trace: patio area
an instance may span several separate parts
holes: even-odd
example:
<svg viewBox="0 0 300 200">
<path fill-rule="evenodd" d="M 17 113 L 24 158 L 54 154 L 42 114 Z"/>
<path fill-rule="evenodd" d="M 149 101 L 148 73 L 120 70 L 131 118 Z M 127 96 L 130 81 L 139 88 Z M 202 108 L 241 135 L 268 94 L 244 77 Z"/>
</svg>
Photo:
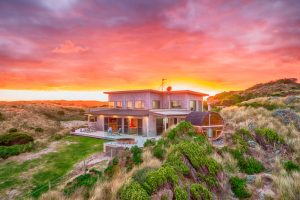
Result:
<svg viewBox="0 0 300 200">
<path fill-rule="evenodd" d="M 86 132 L 79 129 L 75 130 L 75 131 L 70 133 L 70 134 L 75 135 L 87 137 L 97 138 L 106 140 L 110 140 L 111 142 L 104 143 L 107 145 L 126 148 L 126 147 L 130 148 L 135 145 L 136 145 L 139 147 L 143 147 L 145 142 L 149 139 L 152 139 L 157 140 L 161 137 L 149 137 L 137 135 L 123 134 L 110 134 L 106 132 L 102 131 L 100 131 Z M 135 143 L 133 144 L 128 144 L 120 143 L 117 141 L 122 139 L 134 139 Z"/>
</svg>

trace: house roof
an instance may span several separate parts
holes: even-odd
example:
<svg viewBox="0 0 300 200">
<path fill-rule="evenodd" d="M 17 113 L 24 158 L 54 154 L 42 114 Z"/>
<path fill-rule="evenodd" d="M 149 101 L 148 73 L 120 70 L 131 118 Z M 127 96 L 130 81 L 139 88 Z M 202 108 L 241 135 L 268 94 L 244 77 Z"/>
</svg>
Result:
<svg viewBox="0 0 300 200">
<path fill-rule="evenodd" d="M 108 109 L 103 109 L 93 110 L 89 111 L 89 114 L 96 115 L 112 115 L 129 116 L 147 116 L 149 115 L 149 111 L 148 110 L 126 109 L 117 109 L 112 108 Z"/>
<path fill-rule="evenodd" d="M 186 120 L 187 121 L 191 122 L 192 125 L 199 126 L 203 125 L 203 122 L 205 118 L 210 112 L 200 112 L 194 111 L 196 112 L 192 112 L 187 115 Z"/>
<path fill-rule="evenodd" d="M 182 94 L 186 93 L 200 96 L 210 96 L 207 94 L 198 92 L 189 90 L 183 90 L 167 91 L 162 91 L 150 89 L 145 89 L 141 90 L 130 90 L 116 91 L 112 91 L 104 92 L 104 94 L 116 94 L 133 93 L 138 93 L 149 92 L 161 94 Z"/>
<path fill-rule="evenodd" d="M 151 113 L 155 115 L 164 116 L 184 116 L 188 115 L 191 111 L 187 110 L 181 110 L 177 109 L 179 110 L 167 109 L 156 109 L 154 110 L 150 110 Z"/>
</svg>

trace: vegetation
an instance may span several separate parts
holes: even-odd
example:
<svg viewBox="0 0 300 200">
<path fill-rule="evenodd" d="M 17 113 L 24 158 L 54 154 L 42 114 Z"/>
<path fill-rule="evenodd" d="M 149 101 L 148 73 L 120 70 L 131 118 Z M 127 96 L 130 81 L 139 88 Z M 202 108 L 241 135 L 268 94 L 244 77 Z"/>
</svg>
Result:
<svg viewBox="0 0 300 200">
<path fill-rule="evenodd" d="M 5 135 L 0 135 L 0 146 L 10 146 L 20 144 L 26 144 L 32 142 L 33 142 L 33 138 L 30 136 L 24 133 L 23 133 L 11 132 L 13 133 L 3 134 Z"/>
<path fill-rule="evenodd" d="M 190 188 L 191 194 L 194 199 L 212 200 L 213 198 L 213 197 L 210 191 L 201 184 L 199 184 L 195 183 L 197 184 L 192 184 Z"/>
<path fill-rule="evenodd" d="M 67 183 L 66 187 L 64 189 L 64 194 L 68 196 L 69 196 L 75 192 L 78 188 L 84 188 L 85 194 L 84 196 L 87 197 L 89 197 L 89 192 L 95 185 L 99 177 L 89 173 L 88 174 L 84 174 L 77 177 L 72 181 Z"/>
<path fill-rule="evenodd" d="M 237 150 L 231 150 L 231 152 L 234 158 L 237 159 L 238 163 L 238 165 L 241 171 L 246 173 L 247 174 L 253 174 L 262 172 L 265 169 L 262 163 L 254 158 L 255 157 L 249 157 L 245 158 L 242 151 Z"/>
<path fill-rule="evenodd" d="M 236 195 L 235 196 L 241 199 L 245 198 L 249 198 L 251 195 L 251 193 L 245 188 L 246 186 L 246 181 L 245 179 L 241 179 L 238 177 L 231 177 L 229 181 L 230 183 L 232 192 Z"/>
<path fill-rule="evenodd" d="M 285 170 L 288 172 L 296 171 L 300 171 L 300 166 L 293 162 L 289 160 L 285 162 L 283 166 L 284 166 Z"/>
<path fill-rule="evenodd" d="M 115 157 L 110 163 L 104 171 L 105 175 L 106 175 L 111 178 L 115 173 L 117 168 L 118 168 L 119 161 L 117 157 Z"/>
<path fill-rule="evenodd" d="M 139 183 L 135 182 L 131 182 L 131 183 L 122 188 L 120 192 L 120 198 L 123 200 L 146 200 L 150 199 L 149 195 L 147 193 Z"/>
<path fill-rule="evenodd" d="M 34 143 L 30 142 L 30 143 L 18 145 L 6 146 L 0 146 L 0 158 L 5 159 L 11 156 L 19 155 L 19 154 L 30 151 L 34 149 Z"/>
<path fill-rule="evenodd" d="M 0 121 L 4 121 L 5 119 L 4 115 L 0 112 Z"/>
<path fill-rule="evenodd" d="M 10 128 L 8 131 L 8 133 L 14 133 L 19 131 L 15 128 Z"/>
<path fill-rule="evenodd" d="M 144 142 L 144 147 L 148 147 L 153 146 L 156 144 L 155 140 L 151 139 L 147 139 L 145 143 Z"/>
<path fill-rule="evenodd" d="M 131 148 L 132 158 L 135 165 L 138 165 L 142 163 L 143 162 L 142 157 L 142 151 L 139 147 L 135 145 L 136 146 L 134 146 Z"/>
<path fill-rule="evenodd" d="M 178 200 L 188 200 L 188 195 L 187 191 L 182 188 L 178 186 L 176 187 L 175 188 L 175 199 Z"/>
<path fill-rule="evenodd" d="M 21 163 L 10 161 L 0 163 L 0 193 L 7 189 L 17 187 L 15 186 L 22 187 L 25 192 L 21 195 L 28 197 L 38 197 L 49 189 L 49 182 L 52 189 L 63 180 L 65 174 L 71 170 L 74 164 L 91 154 L 97 152 L 101 152 L 103 147 L 103 141 L 98 139 L 82 137 L 67 136 L 61 141 L 63 145 L 54 152 L 51 152 L 31 160 L 26 160 Z M 31 191 L 28 193 L 25 191 Z"/>
<path fill-rule="evenodd" d="M 260 136 L 265 138 L 268 142 L 274 145 L 277 144 L 285 144 L 285 142 L 282 136 L 279 135 L 275 130 L 268 128 L 260 128 L 255 130 L 256 134 Z"/>
<path fill-rule="evenodd" d="M 36 129 L 35 127 L 35 132 L 39 133 L 44 132 L 44 129 L 39 127 L 37 127 Z"/>
</svg>

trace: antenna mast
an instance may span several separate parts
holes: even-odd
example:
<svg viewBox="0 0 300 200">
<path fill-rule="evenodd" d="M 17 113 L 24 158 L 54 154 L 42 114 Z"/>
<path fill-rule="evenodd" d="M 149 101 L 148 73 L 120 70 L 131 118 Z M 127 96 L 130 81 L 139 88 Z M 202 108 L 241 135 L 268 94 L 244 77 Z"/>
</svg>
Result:
<svg viewBox="0 0 300 200">
<path fill-rule="evenodd" d="M 165 81 L 168 79 L 163 78 L 161 84 L 162 93 L 164 90 Z"/>
</svg>

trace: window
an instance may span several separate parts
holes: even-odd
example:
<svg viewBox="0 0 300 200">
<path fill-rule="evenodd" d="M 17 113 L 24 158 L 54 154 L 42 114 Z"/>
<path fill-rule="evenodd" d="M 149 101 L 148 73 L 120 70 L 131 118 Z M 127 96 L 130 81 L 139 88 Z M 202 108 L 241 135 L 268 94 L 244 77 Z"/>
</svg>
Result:
<svg viewBox="0 0 300 200">
<path fill-rule="evenodd" d="M 194 100 L 190 100 L 189 103 L 189 107 L 191 111 L 196 111 L 196 101 Z"/>
<path fill-rule="evenodd" d="M 108 107 L 110 108 L 114 108 L 114 103 L 115 102 L 111 101 L 109 102 L 108 103 Z"/>
<path fill-rule="evenodd" d="M 201 112 L 203 111 L 202 107 L 203 103 L 203 101 L 198 101 L 198 111 L 202 111 Z"/>
<path fill-rule="evenodd" d="M 97 122 L 97 117 L 95 116 L 90 116 L 89 121 L 90 122 Z"/>
<path fill-rule="evenodd" d="M 175 101 L 177 100 L 173 101 L 175 100 L 171 101 L 171 108 L 181 108 L 181 101 L 177 101 L 179 100 Z"/>
<path fill-rule="evenodd" d="M 159 109 L 160 107 L 160 101 L 158 100 L 153 100 L 152 103 L 152 108 L 155 109 Z"/>
<path fill-rule="evenodd" d="M 136 101 L 135 102 L 135 108 L 139 109 L 143 109 L 144 107 L 144 101 L 140 100 Z"/>
<path fill-rule="evenodd" d="M 133 107 L 133 102 L 131 101 L 127 101 L 127 107 L 128 109 L 132 109 Z"/>
<path fill-rule="evenodd" d="M 116 101 L 115 103 L 115 107 L 118 108 L 122 108 L 122 101 Z"/>
</svg>

